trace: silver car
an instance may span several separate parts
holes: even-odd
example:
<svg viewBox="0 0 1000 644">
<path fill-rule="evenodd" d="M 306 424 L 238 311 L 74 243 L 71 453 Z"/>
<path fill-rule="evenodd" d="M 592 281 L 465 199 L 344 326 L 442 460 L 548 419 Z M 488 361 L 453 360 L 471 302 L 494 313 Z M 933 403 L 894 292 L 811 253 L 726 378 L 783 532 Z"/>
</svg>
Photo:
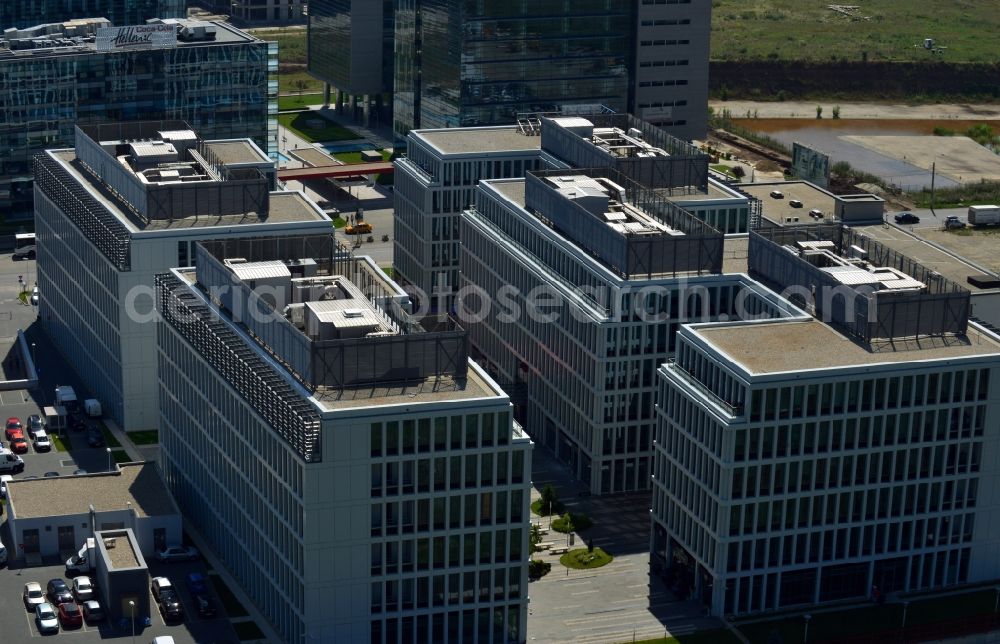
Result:
<svg viewBox="0 0 1000 644">
<path fill-rule="evenodd" d="M 40 633 L 59 632 L 59 621 L 56 613 L 51 604 L 44 602 L 35 607 L 35 620 Z"/>
<path fill-rule="evenodd" d="M 39 605 L 45 603 L 45 598 L 40 583 L 36 582 L 29 582 L 24 585 L 23 595 L 23 599 L 26 609 L 30 611 Z"/>
</svg>

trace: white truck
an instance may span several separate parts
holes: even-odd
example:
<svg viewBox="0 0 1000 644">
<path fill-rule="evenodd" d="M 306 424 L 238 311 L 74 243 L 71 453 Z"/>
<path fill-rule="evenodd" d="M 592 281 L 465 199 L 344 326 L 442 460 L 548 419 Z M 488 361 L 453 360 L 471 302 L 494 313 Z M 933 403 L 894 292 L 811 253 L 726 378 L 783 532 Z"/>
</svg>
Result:
<svg viewBox="0 0 1000 644">
<path fill-rule="evenodd" d="M 977 206 L 971 206 L 968 211 L 968 223 L 973 226 L 983 226 L 996 225 L 1000 224 L 1000 206 L 994 205 L 981 205 Z"/>
<path fill-rule="evenodd" d="M 95 570 L 94 564 L 96 552 L 96 545 L 95 538 L 89 536 L 77 554 L 69 558 L 65 564 L 67 576 L 71 577 L 76 575 L 87 574 Z"/>
<path fill-rule="evenodd" d="M 0 449 L 0 474 L 16 474 L 22 472 L 25 467 L 23 459 L 19 456 L 15 454 L 8 449 Z"/>
<path fill-rule="evenodd" d="M 84 399 L 84 410 L 89 417 L 98 418 L 102 416 L 102 407 L 100 402 L 96 399 Z"/>
<path fill-rule="evenodd" d="M 55 389 L 55 404 L 62 406 L 68 411 L 72 412 L 77 410 L 78 406 L 78 400 L 74 388 L 71 386 L 57 386 Z"/>
</svg>

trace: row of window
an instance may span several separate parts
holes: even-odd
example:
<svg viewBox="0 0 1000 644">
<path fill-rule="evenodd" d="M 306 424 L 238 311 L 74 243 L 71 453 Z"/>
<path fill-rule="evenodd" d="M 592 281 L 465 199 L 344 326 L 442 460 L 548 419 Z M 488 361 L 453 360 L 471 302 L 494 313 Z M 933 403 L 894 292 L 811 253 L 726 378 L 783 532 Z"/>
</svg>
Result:
<svg viewBox="0 0 1000 644">
<path fill-rule="evenodd" d="M 468 527 L 508 523 L 518 524 L 523 520 L 524 512 L 523 506 L 525 499 L 523 490 L 485 492 L 464 495 L 436 496 L 432 499 L 421 499 L 373 503 L 371 507 L 371 536 L 405 534 L 430 530 L 453 529 L 463 526 Z M 508 512 L 508 495 L 510 503 Z M 447 505 L 447 516 L 444 510 Z"/>
<path fill-rule="evenodd" d="M 647 61 L 642 61 L 638 64 L 640 68 L 653 68 L 662 67 L 685 66 L 689 65 L 689 60 L 685 59 L 678 60 L 669 60 Z"/>
<path fill-rule="evenodd" d="M 639 82 L 639 87 L 653 87 L 676 86 L 681 86 L 688 85 L 688 80 L 684 79 L 677 79 L 675 80 L 664 80 L 642 81 Z"/>
<path fill-rule="evenodd" d="M 448 417 L 411 419 L 372 424 L 370 436 L 370 456 L 376 457 L 429 452 L 433 451 L 476 449 L 480 447 L 503 446 L 509 444 L 511 432 L 510 413 L 505 411 L 498 414 L 493 412 L 450 417 L 450 433 Z M 520 454 L 515 451 L 515 458 Z"/>
<path fill-rule="evenodd" d="M 500 486 L 523 483 L 523 473 L 518 473 L 518 465 L 523 471 L 523 451 L 514 451 L 514 474 L 508 476 L 510 454 L 506 451 L 500 453 L 468 454 L 461 456 L 441 457 L 401 461 L 371 463 L 371 493 L 373 497 L 392 496 L 403 494 L 423 493 L 453 489 Z"/>
<path fill-rule="evenodd" d="M 487 608 L 456 610 L 400 617 L 389 617 L 371 622 L 371 644 L 408 644 L 428 642 L 472 642 L 500 644 L 514 644 L 522 641 L 522 607 L 519 603 L 507 606 L 496 606 Z"/>
<path fill-rule="evenodd" d="M 371 576 L 392 575 L 460 567 L 491 566 L 508 562 L 518 562 L 522 560 L 522 540 L 524 533 L 522 529 L 518 528 L 510 531 L 494 531 L 473 532 L 443 536 L 372 543 L 371 548 Z"/>
<path fill-rule="evenodd" d="M 982 436 L 987 409 L 984 405 L 919 412 L 855 417 L 802 423 L 734 430 L 734 460 L 738 462 L 764 460 L 814 454 L 833 453 L 850 450 L 958 441 Z"/>
<path fill-rule="evenodd" d="M 690 44 L 690 40 L 686 39 L 658 39 L 656 40 L 644 40 L 640 41 L 640 46 L 663 46 L 686 45 Z"/>
<path fill-rule="evenodd" d="M 691 19 L 647 19 L 640 22 L 641 26 L 657 26 L 680 25 L 687 25 L 691 24 Z"/>
</svg>

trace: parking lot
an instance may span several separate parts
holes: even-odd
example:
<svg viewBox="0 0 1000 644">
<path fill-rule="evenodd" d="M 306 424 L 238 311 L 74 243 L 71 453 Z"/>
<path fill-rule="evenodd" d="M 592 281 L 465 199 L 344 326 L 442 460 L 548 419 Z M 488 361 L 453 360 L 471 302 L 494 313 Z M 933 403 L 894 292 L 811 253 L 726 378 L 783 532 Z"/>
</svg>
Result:
<svg viewBox="0 0 1000 644">
<path fill-rule="evenodd" d="M 3 624 L 2 641 L 6 644 L 29 642 L 38 637 L 61 639 L 69 638 L 70 642 L 96 642 L 111 638 L 132 637 L 132 623 L 127 620 L 123 623 L 84 624 L 80 627 L 60 630 L 59 634 L 43 635 L 39 632 L 33 614 L 25 609 L 22 599 L 24 584 L 32 581 L 40 583 L 44 591 L 47 581 L 56 578 L 63 578 L 69 584 L 73 583 L 65 575 L 64 565 L 21 568 L 15 562 L 12 568 L 0 570 L 0 620 Z M 137 620 L 135 626 L 136 640 L 147 641 L 158 635 L 171 635 L 178 644 L 201 642 L 236 642 L 237 638 L 217 596 L 209 585 L 209 593 L 218 612 L 212 619 L 199 617 L 184 581 L 187 574 L 194 571 L 205 572 L 204 562 L 191 562 L 164 564 L 157 562 L 148 562 L 151 576 L 167 576 L 177 590 L 184 608 L 185 616 L 183 621 L 175 624 L 166 624 L 157 609 L 157 605 L 150 594 L 151 625 L 146 626 Z"/>
</svg>

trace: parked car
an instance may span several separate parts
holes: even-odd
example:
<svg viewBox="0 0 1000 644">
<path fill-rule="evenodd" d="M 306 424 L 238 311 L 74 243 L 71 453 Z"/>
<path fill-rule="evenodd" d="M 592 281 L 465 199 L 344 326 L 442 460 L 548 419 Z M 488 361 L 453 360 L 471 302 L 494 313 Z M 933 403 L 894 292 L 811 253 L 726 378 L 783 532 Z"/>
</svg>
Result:
<svg viewBox="0 0 1000 644">
<path fill-rule="evenodd" d="M 815 218 L 823 218 L 824 214 L 822 210 L 814 208 L 809 211 L 809 216 Z"/>
<path fill-rule="evenodd" d="M 23 437 L 23 426 L 18 418 L 13 417 L 8 419 L 6 424 L 5 433 L 6 438 L 9 442 L 14 437 L 19 435 Z"/>
<path fill-rule="evenodd" d="M 207 594 L 200 593 L 192 595 L 193 600 L 199 616 L 204 617 L 212 617 L 216 615 L 216 609 L 211 599 Z"/>
<path fill-rule="evenodd" d="M 24 585 L 23 596 L 24 603 L 27 610 L 32 610 L 39 605 L 45 603 L 45 597 L 42 591 L 41 586 L 38 582 L 29 582 Z"/>
<path fill-rule="evenodd" d="M 772 190 L 769 195 L 773 198 L 780 199 L 784 197 L 784 195 L 782 191 L 778 190 Z"/>
<path fill-rule="evenodd" d="M 965 222 L 956 216 L 947 216 L 945 223 L 945 227 L 948 229 L 964 229 L 966 225 Z"/>
<path fill-rule="evenodd" d="M 48 471 L 50 472 L 45 472 L 43 476 L 45 478 L 50 478 L 59 477 L 60 473 L 56 471 Z"/>
<path fill-rule="evenodd" d="M 189 590 L 193 594 L 202 594 L 207 592 L 207 579 L 201 572 L 191 572 L 186 577 L 186 584 Z"/>
<path fill-rule="evenodd" d="M 78 576 L 73 581 L 72 591 L 77 601 L 81 602 L 93 599 L 94 591 L 90 578 L 87 576 Z"/>
<path fill-rule="evenodd" d="M 172 592 L 173 588 L 169 579 L 161 576 L 152 578 L 150 586 L 151 592 L 155 600 L 159 602 L 163 592 L 168 590 Z"/>
<path fill-rule="evenodd" d="M 63 603 L 72 602 L 73 598 L 69 588 L 65 581 L 60 578 L 49 580 L 47 587 L 47 594 L 52 603 L 57 606 Z"/>
<path fill-rule="evenodd" d="M 802 208 L 803 206 L 803 202 L 799 200 L 795 199 L 791 199 L 790 201 L 789 199 L 789 205 L 794 208 Z"/>
<path fill-rule="evenodd" d="M 75 602 L 70 601 L 59 604 L 58 610 L 60 622 L 64 628 L 71 627 L 77 627 L 82 625 L 83 619 L 81 611 L 79 607 Z"/>
<path fill-rule="evenodd" d="M 368 234 L 372 232 L 373 228 L 371 224 L 367 222 L 361 222 L 347 226 L 344 230 L 346 235 L 359 234 Z"/>
<path fill-rule="evenodd" d="M 52 450 L 52 443 L 48 435 L 43 429 L 40 429 L 32 432 L 32 436 L 35 452 L 47 452 Z"/>
<path fill-rule="evenodd" d="M 97 600 L 92 599 L 84 602 L 83 601 L 82 608 L 84 619 L 89 623 L 94 623 L 104 621 L 106 616 L 100 604 Z"/>
<path fill-rule="evenodd" d="M 86 469 L 81 468 L 79 469 L 74 470 L 73 475 L 76 476 L 81 475 L 85 475 L 89 473 Z"/>
<path fill-rule="evenodd" d="M 44 602 L 35 606 L 35 620 L 40 633 L 51 633 L 59 631 L 59 620 L 53 606 L 46 602 Z"/>
<path fill-rule="evenodd" d="M 16 454 L 20 454 L 27 453 L 29 449 L 27 440 L 23 436 L 19 436 L 11 440 L 10 446 L 10 450 Z"/>
<path fill-rule="evenodd" d="M 920 222 L 920 218 L 910 212 L 902 212 L 897 214 L 894 218 L 896 223 L 905 224 L 916 224 Z"/>
<path fill-rule="evenodd" d="M 29 431 L 33 432 L 44 429 L 44 423 L 39 415 L 33 414 L 29 415 L 27 423 Z"/>
<path fill-rule="evenodd" d="M 184 611 L 183 606 L 177 593 L 172 589 L 165 589 L 161 591 L 159 605 L 161 613 L 165 621 L 181 621 L 184 617 Z"/>
<path fill-rule="evenodd" d="M 30 300 L 31 305 L 36 306 L 39 304 L 39 291 L 36 285 L 32 290 Z"/>
<path fill-rule="evenodd" d="M 74 430 L 81 430 L 88 429 L 88 426 L 86 422 L 83 417 L 76 414 L 69 414 L 67 417 L 67 422 L 70 428 Z"/>
<path fill-rule="evenodd" d="M 194 547 L 178 546 L 172 546 L 159 551 L 156 556 L 159 561 L 163 562 L 186 561 L 197 559 L 199 555 L 198 551 Z"/>
<path fill-rule="evenodd" d="M 89 447 L 104 447 L 105 445 L 103 434 L 99 428 L 95 427 L 90 427 L 87 432 L 87 442 Z"/>
</svg>

